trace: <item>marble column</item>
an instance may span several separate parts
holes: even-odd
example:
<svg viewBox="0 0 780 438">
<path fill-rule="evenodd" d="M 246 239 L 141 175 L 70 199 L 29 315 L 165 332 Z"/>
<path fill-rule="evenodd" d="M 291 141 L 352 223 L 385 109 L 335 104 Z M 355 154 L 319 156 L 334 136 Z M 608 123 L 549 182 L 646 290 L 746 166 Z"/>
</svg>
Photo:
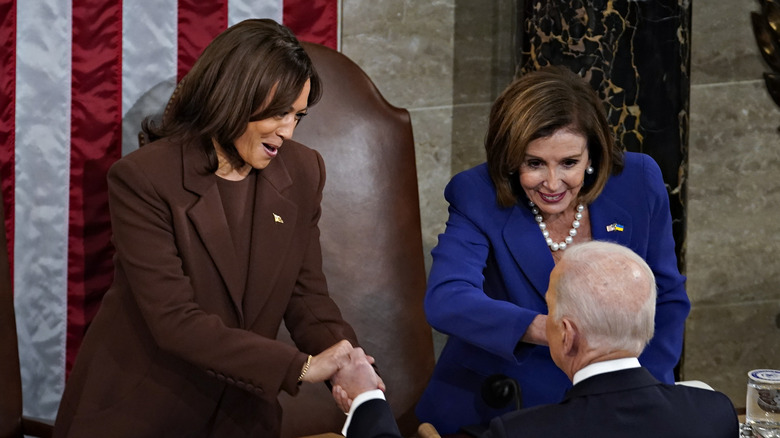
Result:
<svg viewBox="0 0 780 438">
<path fill-rule="evenodd" d="M 524 18 L 520 29 L 523 48 L 519 68 L 520 73 L 534 70 L 547 64 L 564 65 L 588 80 L 604 100 L 610 123 L 614 126 L 616 137 L 626 150 L 647 153 L 659 163 L 669 192 L 679 267 L 684 271 L 685 209 L 685 185 L 687 166 L 687 148 L 689 115 L 690 1 L 672 0 L 641 1 L 619 0 L 525 0 L 523 7 Z"/>
<path fill-rule="evenodd" d="M 752 31 L 751 12 L 761 12 L 761 2 L 754 0 L 708 0 L 694 2 L 692 14 L 692 48 L 691 123 L 689 149 L 686 256 L 687 291 L 693 306 L 686 324 L 685 354 L 682 378 L 686 380 L 702 380 L 728 395 L 738 409 L 745 409 L 747 372 L 759 368 L 780 368 L 780 238 L 780 223 L 777 219 L 780 202 L 780 109 L 768 92 L 763 75 L 771 68 L 763 60 Z"/>
</svg>

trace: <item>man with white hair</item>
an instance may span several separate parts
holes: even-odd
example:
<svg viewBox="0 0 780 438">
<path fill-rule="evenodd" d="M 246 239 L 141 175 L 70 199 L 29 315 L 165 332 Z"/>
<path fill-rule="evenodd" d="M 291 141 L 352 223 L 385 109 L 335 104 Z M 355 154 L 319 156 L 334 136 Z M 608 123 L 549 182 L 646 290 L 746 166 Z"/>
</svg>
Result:
<svg viewBox="0 0 780 438">
<path fill-rule="evenodd" d="M 566 373 L 574 384 L 560 404 L 537 406 L 501 416 L 493 420 L 485 437 L 633 437 L 681 437 L 734 438 L 739 435 L 737 418 L 733 405 L 724 394 L 704 389 L 663 384 L 642 367 L 637 358 L 653 336 L 656 295 L 654 275 L 644 260 L 629 249 L 613 243 L 592 241 L 568 247 L 552 272 L 546 297 L 549 311 L 546 330 L 551 355 L 556 365 Z"/>
</svg>

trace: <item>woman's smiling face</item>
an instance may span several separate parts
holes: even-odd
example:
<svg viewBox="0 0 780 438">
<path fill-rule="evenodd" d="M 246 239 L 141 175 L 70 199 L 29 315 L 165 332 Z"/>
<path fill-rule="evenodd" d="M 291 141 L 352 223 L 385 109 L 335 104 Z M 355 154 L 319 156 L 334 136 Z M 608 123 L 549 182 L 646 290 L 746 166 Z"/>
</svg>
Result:
<svg viewBox="0 0 780 438">
<path fill-rule="evenodd" d="M 529 200 L 536 204 L 543 214 L 548 216 L 560 214 L 576 204 L 579 192 L 582 187 L 586 169 L 590 164 L 587 146 L 587 140 L 583 135 L 572 132 L 565 127 L 556 131 L 552 135 L 531 141 L 526 148 L 525 157 L 519 169 L 519 177 L 520 183 Z"/>
<path fill-rule="evenodd" d="M 308 108 L 308 100 L 311 84 L 307 81 L 298 97 L 287 112 L 256 121 L 249 122 L 246 130 L 234 143 L 237 151 L 245 163 L 256 169 L 264 169 L 276 155 L 284 140 L 291 138 L 299 120 L 305 115 Z"/>
</svg>

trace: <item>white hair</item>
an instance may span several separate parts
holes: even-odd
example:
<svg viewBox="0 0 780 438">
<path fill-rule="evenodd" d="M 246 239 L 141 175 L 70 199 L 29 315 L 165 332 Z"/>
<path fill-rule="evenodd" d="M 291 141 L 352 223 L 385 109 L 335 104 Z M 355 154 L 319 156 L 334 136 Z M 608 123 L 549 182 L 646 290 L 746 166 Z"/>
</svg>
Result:
<svg viewBox="0 0 780 438">
<path fill-rule="evenodd" d="M 632 352 L 638 356 L 653 336 L 656 299 L 656 287 L 654 275 L 645 261 L 630 249 L 617 244 L 598 241 L 591 241 L 568 247 L 559 262 L 561 271 L 557 282 L 554 314 L 549 316 L 558 321 L 565 316 L 575 322 L 591 347 L 610 351 L 623 350 Z"/>
</svg>

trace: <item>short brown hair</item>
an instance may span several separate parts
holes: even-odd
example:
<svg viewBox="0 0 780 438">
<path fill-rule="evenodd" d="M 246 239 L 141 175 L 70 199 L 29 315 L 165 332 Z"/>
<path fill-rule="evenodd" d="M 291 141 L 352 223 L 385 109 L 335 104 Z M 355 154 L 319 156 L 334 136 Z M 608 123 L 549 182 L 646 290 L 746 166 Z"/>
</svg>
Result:
<svg viewBox="0 0 780 438">
<path fill-rule="evenodd" d="M 171 98 L 160 126 L 156 127 L 148 117 L 143 123 L 143 129 L 150 140 L 173 135 L 185 141 L 198 141 L 209 158 L 210 172 L 216 171 L 218 163 L 211 139 L 216 140 L 232 163 L 239 165 L 244 164 L 233 143 L 244 133 L 250 120 L 258 120 L 286 112 L 300 94 L 307 80 L 312 81 L 307 105 L 314 105 L 321 96 L 322 85 L 310 59 L 294 35 L 288 28 L 269 19 L 248 19 L 232 26 L 221 33 L 208 45 L 189 72 L 182 80 Z"/>
<path fill-rule="evenodd" d="M 600 194 L 610 175 L 621 173 L 623 166 L 623 151 L 615 142 L 613 133 L 608 123 L 602 102 L 592 88 L 581 77 L 563 67 L 547 66 L 519 77 L 505 89 L 492 106 L 485 143 L 489 174 L 496 188 L 498 205 L 506 207 L 516 204 L 525 193 L 519 188 L 518 175 L 528 144 L 536 139 L 547 137 L 563 127 L 586 137 L 591 166 L 596 170 L 593 175 L 588 175 L 579 196 L 582 202 L 590 203 Z"/>
</svg>

